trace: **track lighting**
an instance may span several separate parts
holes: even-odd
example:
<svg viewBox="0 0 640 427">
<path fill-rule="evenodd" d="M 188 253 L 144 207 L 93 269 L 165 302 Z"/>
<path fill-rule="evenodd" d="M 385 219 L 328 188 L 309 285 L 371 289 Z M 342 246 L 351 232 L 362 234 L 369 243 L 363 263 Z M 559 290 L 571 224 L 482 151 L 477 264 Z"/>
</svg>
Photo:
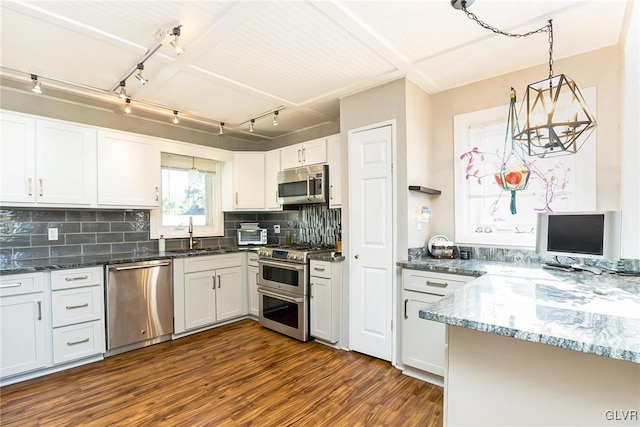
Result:
<svg viewBox="0 0 640 427">
<path fill-rule="evenodd" d="M 178 115 L 178 111 L 176 110 L 174 110 L 173 113 L 174 114 L 173 121 L 174 124 L 178 124 L 179 122 Z"/>
<path fill-rule="evenodd" d="M 144 65 L 143 63 L 139 63 L 137 66 L 138 73 L 135 76 L 136 79 L 143 85 L 147 84 L 148 82 L 148 80 L 143 77 L 141 73 L 144 69 Z"/>
<path fill-rule="evenodd" d="M 34 93 L 41 94 L 42 92 L 41 84 L 38 80 L 38 76 L 34 74 L 31 74 L 31 80 L 33 81 L 33 85 L 32 90 Z"/>
<path fill-rule="evenodd" d="M 126 92 L 126 88 L 125 90 L 126 83 L 125 81 L 121 81 L 119 85 L 120 89 L 119 93 L 118 94 L 119 98 L 125 100 L 128 98 Z"/>
<path fill-rule="evenodd" d="M 249 132 L 254 132 L 254 127 L 255 119 L 251 119 L 250 121 L 249 128 Z"/>
<path fill-rule="evenodd" d="M 223 135 L 224 133 L 224 122 L 221 122 L 219 125 L 219 131 L 218 135 Z"/>
<path fill-rule="evenodd" d="M 177 26 L 179 27 L 174 27 L 171 34 L 173 36 L 173 40 L 169 43 L 175 50 L 177 55 L 183 54 L 184 50 L 180 45 L 178 41 L 178 39 L 180 35 L 180 30 L 181 26 Z"/>
<path fill-rule="evenodd" d="M 126 102 L 124 112 L 128 114 L 131 113 L 131 99 L 127 97 L 126 100 Z"/>
<path fill-rule="evenodd" d="M 272 125 L 274 126 L 278 126 L 278 110 L 276 110 L 273 112 Z"/>
</svg>

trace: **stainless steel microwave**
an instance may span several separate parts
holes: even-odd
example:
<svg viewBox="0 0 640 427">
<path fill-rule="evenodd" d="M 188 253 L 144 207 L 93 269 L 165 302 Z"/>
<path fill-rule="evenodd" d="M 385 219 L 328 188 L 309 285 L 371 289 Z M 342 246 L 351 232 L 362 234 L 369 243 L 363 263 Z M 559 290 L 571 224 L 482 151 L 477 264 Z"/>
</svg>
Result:
<svg viewBox="0 0 640 427">
<path fill-rule="evenodd" d="M 292 205 L 323 203 L 328 203 L 329 176 L 328 165 L 314 165 L 282 171 L 278 173 L 278 203 L 285 205 Z"/>
<path fill-rule="evenodd" d="M 241 228 L 237 230 L 237 235 L 238 245 L 267 245 L 267 229 L 261 228 Z"/>
</svg>

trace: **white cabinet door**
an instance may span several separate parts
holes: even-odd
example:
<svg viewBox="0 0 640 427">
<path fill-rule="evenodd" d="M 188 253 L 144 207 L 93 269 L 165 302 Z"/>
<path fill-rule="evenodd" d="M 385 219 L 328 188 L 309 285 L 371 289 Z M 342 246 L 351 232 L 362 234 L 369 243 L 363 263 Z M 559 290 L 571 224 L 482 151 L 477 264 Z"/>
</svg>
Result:
<svg viewBox="0 0 640 427">
<path fill-rule="evenodd" d="M 437 375 L 444 376 L 445 351 L 445 324 L 419 318 L 419 310 L 443 297 L 441 296 L 404 290 L 403 294 L 404 310 L 402 329 L 402 363 Z"/>
<path fill-rule="evenodd" d="M 216 292 L 216 303 L 217 321 L 221 321 L 235 317 L 241 316 L 247 314 L 246 294 L 244 290 L 243 281 L 242 267 L 223 268 L 216 270 L 216 281 L 217 285 Z"/>
<path fill-rule="evenodd" d="M 281 169 L 283 170 L 316 164 L 322 164 L 327 162 L 327 141 L 325 137 L 317 139 L 281 148 Z"/>
<path fill-rule="evenodd" d="M 337 313 L 334 313 L 332 309 L 332 288 L 331 279 L 316 277 L 310 277 L 310 290 L 311 330 L 310 334 L 315 337 L 329 341 L 333 341 L 334 338 L 332 333 L 334 317 Z"/>
<path fill-rule="evenodd" d="M 307 166 L 315 164 L 322 164 L 327 162 L 327 138 L 320 138 L 302 143 L 302 162 L 304 166 Z"/>
<path fill-rule="evenodd" d="M 248 280 L 249 302 L 249 314 L 250 314 L 258 318 L 259 314 L 259 295 L 257 290 L 258 288 L 258 282 L 259 268 L 256 266 L 248 266 Z"/>
<path fill-rule="evenodd" d="M 235 210 L 260 209 L 264 209 L 265 197 L 265 184 L 264 180 L 265 176 L 265 154 L 262 152 L 236 152 L 234 156 L 233 175 L 234 195 L 233 205 Z"/>
<path fill-rule="evenodd" d="M 136 135 L 118 132 L 98 131 L 98 204 L 103 206 L 126 207 L 130 208 L 135 207 L 158 208 L 160 204 L 160 150 L 157 141 Z"/>
<path fill-rule="evenodd" d="M 43 308 L 43 293 L 9 296 L 0 298 L 0 374 L 1 378 L 41 368 L 46 367 L 46 342 L 47 336 Z"/>
<path fill-rule="evenodd" d="M 96 199 L 96 129 L 70 124 L 41 120 L 36 120 L 36 185 L 35 185 L 38 204 L 86 206 L 95 205 Z"/>
<path fill-rule="evenodd" d="M 216 320 L 216 301 L 215 278 L 215 271 L 202 271 L 204 272 L 189 273 L 184 275 L 184 295 L 185 307 L 184 311 L 185 321 L 185 329 L 187 330 L 204 326 L 214 323 Z"/>
<path fill-rule="evenodd" d="M 35 120 L 29 117 L 2 112 L 1 117 L 0 162 L 0 203 L 35 203 Z"/>
<path fill-rule="evenodd" d="M 327 138 L 327 158 L 329 166 L 329 208 L 338 208 L 342 206 L 342 187 L 341 182 L 342 178 L 341 143 L 340 135 L 335 135 Z"/>
<path fill-rule="evenodd" d="M 273 150 L 265 153 L 265 209 L 270 210 L 281 210 L 282 206 L 278 202 L 278 189 L 277 176 L 280 169 L 280 150 Z"/>
</svg>

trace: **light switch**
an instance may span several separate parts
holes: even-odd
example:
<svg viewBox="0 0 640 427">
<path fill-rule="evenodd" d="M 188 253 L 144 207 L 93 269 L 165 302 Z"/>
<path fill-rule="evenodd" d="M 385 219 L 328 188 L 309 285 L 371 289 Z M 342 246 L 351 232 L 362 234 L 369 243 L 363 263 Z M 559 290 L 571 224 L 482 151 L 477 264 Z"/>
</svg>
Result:
<svg viewBox="0 0 640 427">
<path fill-rule="evenodd" d="M 57 241 L 58 239 L 58 228 L 48 228 L 48 240 L 52 241 L 53 240 Z"/>
</svg>

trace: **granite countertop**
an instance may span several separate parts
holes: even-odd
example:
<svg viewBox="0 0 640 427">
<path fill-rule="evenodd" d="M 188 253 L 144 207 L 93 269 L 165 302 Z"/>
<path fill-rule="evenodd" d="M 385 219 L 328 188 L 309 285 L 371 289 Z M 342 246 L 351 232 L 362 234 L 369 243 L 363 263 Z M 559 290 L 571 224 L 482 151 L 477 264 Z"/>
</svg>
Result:
<svg viewBox="0 0 640 427">
<path fill-rule="evenodd" d="M 422 309 L 419 314 L 421 318 L 476 330 L 632 362 L 640 364 L 640 277 L 623 277 L 610 274 L 596 275 L 586 272 L 559 272 L 533 268 L 524 268 L 503 266 L 487 263 L 484 267 L 472 264 L 463 271 L 489 272 L 456 291 Z M 438 260 L 435 268 L 433 259 L 423 265 L 434 272 L 449 268 Z M 450 264 L 470 262 L 449 260 Z"/>
<path fill-rule="evenodd" d="M 222 247 L 217 248 L 169 251 L 161 252 L 129 253 L 119 253 L 100 255 L 93 255 L 74 257 L 67 257 L 17 260 L 10 260 L 0 263 L 0 275 L 16 274 L 40 271 L 44 271 L 88 267 L 112 264 L 164 259 L 184 258 L 195 256 L 213 255 L 238 252 L 243 251 L 250 251 L 251 249 L 235 247 Z"/>
<path fill-rule="evenodd" d="M 329 254 L 311 254 L 309 257 L 310 260 L 324 261 L 329 262 L 341 262 L 345 260 L 345 256 L 343 256 L 341 252 L 332 252 Z"/>
</svg>

